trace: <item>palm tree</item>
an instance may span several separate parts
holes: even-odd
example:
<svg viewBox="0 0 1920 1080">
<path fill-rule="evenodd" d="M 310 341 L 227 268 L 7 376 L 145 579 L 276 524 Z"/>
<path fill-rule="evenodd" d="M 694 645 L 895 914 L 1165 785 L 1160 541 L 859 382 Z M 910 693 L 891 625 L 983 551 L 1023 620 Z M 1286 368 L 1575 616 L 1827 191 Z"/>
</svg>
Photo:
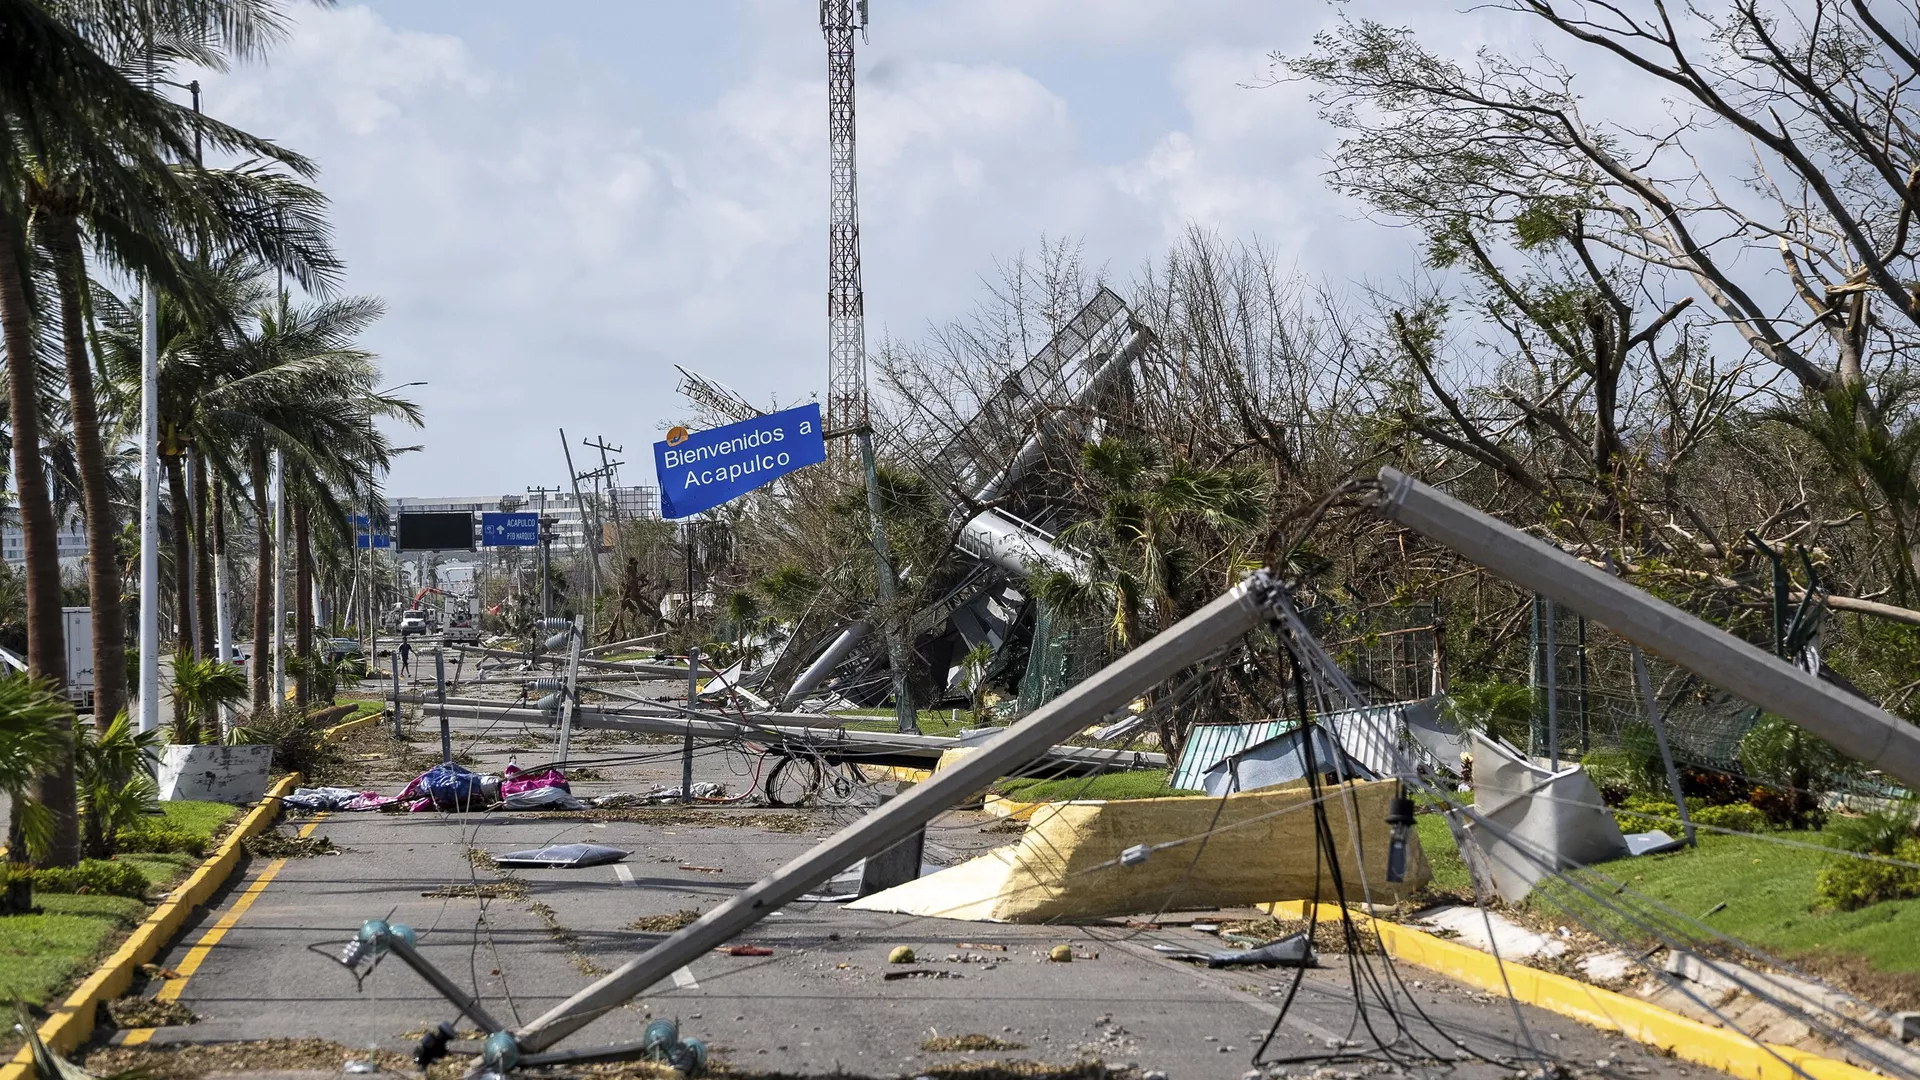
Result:
<svg viewBox="0 0 1920 1080">
<path fill-rule="evenodd" d="M 137 732 L 124 710 L 102 729 L 97 725 L 77 739 L 75 753 L 86 856 L 105 859 L 114 853 L 119 831 L 157 808 L 158 792 L 149 755 L 155 752 L 161 736 L 159 731 Z"/>
<path fill-rule="evenodd" d="M 1244 468 L 1199 466 L 1184 460 L 1167 460 L 1159 449 L 1146 442 L 1107 437 L 1083 448 L 1079 486 L 1094 515 L 1062 531 L 1060 541 L 1090 552 L 1089 572 L 1084 578 L 1056 570 L 1035 575 L 1035 594 L 1054 611 L 1099 610 L 1107 621 L 1109 639 L 1123 651 L 1141 642 L 1147 612 L 1156 613 L 1163 627 L 1182 615 L 1205 564 L 1195 555 L 1198 547 L 1214 550 L 1215 569 L 1229 573 L 1239 569 L 1233 543 L 1248 536 L 1264 515 L 1263 488 L 1258 474 Z"/>
<path fill-rule="evenodd" d="M 367 490 L 392 453 L 372 421 L 378 415 L 419 421 L 412 404 L 371 394 L 376 374 L 369 355 L 353 347 L 353 338 L 381 312 L 377 301 L 351 297 L 298 306 L 268 289 L 257 264 L 234 257 L 206 267 L 205 291 L 245 317 L 218 325 L 194 325 L 181 306 L 163 301 L 161 311 L 161 450 L 168 467 L 176 527 L 176 567 L 195 561 L 183 539 L 190 534 L 184 459 L 189 448 L 220 489 L 251 490 L 260 563 L 254 617 L 254 708 L 265 708 L 270 696 L 264 646 L 271 634 L 271 586 L 277 557 L 272 540 L 267 493 L 267 459 L 277 450 L 287 459 L 289 488 L 309 507 L 325 510 L 320 521 L 345 523 L 347 513 L 331 492 Z M 126 306 L 115 303 L 102 336 L 105 361 L 123 395 L 138 369 L 138 329 Z M 177 572 L 175 584 L 181 610 L 194 601 Z M 223 504 L 212 508 L 217 530 L 224 533 Z"/>
<path fill-rule="evenodd" d="M 173 682 L 174 698 L 184 704 L 184 727 L 176 727 L 172 741 L 179 743 L 195 743 L 220 740 L 220 719 L 222 709 L 245 698 L 247 694 L 247 682 L 244 674 L 235 667 L 212 658 L 199 658 L 176 663 Z"/>
<path fill-rule="evenodd" d="M 195 193 L 167 163 L 198 158 L 200 142 L 295 163 L 285 151 L 188 112 L 150 92 L 155 69 L 179 58 L 217 68 L 226 54 L 256 51 L 281 28 L 270 4 L 249 0 L 0 0 L 0 258 L 0 327 L 6 344 L 16 488 L 26 556 L 29 662 L 34 671 L 63 682 L 65 663 L 55 522 L 40 464 L 39 389 L 29 374 L 38 370 L 28 248 L 36 226 L 54 259 L 73 409 L 74 439 L 93 560 L 89 584 L 95 614 L 95 667 L 109 707 L 126 695 L 120 678 L 118 592 L 104 573 L 115 535 L 96 406 L 80 333 L 85 271 L 75 221 L 88 217 L 95 247 L 162 282 L 183 237 L 230 239 L 248 230 L 249 205 L 218 181 Z M 54 859 L 68 862 L 79 854 L 71 759 L 49 773 L 40 792 L 55 821 Z M 127 77 L 134 48 L 145 50 L 146 87 Z M 250 251 L 264 247 L 256 237 L 240 241 Z"/>
<path fill-rule="evenodd" d="M 63 758 L 71 765 L 72 707 L 52 683 L 25 674 L 13 673 L 0 678 L 0 791 L 11 797 L 14 809 L 8 848 L 10 861 L 23 861 L 29 850 L 39 857 L 52 852 L 57 824 L 52 808 L 28 795 L 47 772 L 58 767 Z"/>
<path fill-rule="evenodd" d="M 77 458 L 91 548 L 100 551 L 117 528 L 110 501 L 92 370 L 84 344 L 83 320 L 90 304 L 83 258 L 83 238 L 122 270 L 142 272 L 168 286 L 160 301 L 169 338 L 203 336 L 217 331 L 244 310 L 246 297 L 237 306 L 228 282 L 204 261 L 186 258 L 168 237 L 139 237 L 137 230 L 154 219 L 204 246 L 210 242 L 225 250 L 265 250 L 288 258 L 306 279 L 321 282 L 336 268 L 317 217 L 319 193 L 276 171 L 247 167 L 222 173 L 192 171 L 177 188 L 158 192 L 146 218 L 92 197 L 83 181 L 64 178 L 35 185 L 46 223 L 43 229 L 58 285 Z M 195 643 L 203 655 L 212 652 L 213 620 L 211 554 L 203 542 L 189 546 L 189 538 L 206 536 L 206 471 L 203 459 L 181 435 L 177 394 L 162 403 L 160 449 L 174 511 L 176 607 L 182 625 L 198 625 L 199 642 L 178 641 L 175 647 L 184 654 Z M 95 671 L 120 671 L 123 652 L 117 583 L 109 560 L 94 560 L 90 568 L 90 593 L 95 613 Z M 125 686 L 116 678 L 100 689 L 102 716 L 125 701 Z M 277 208 L 270 217 L 254 212 L 262 204 Z M 188 499 L 190 455 L 192 499 Z"/>
</svg>

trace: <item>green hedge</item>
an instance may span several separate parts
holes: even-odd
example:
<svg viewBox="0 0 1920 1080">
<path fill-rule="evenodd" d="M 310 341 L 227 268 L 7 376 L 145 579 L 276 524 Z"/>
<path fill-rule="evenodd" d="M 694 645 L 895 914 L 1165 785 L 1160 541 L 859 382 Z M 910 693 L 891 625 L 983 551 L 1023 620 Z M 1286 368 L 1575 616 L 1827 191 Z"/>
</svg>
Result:
<svg viewBox="0 0 1920 1080">
<path fill-rule="evenodd" d="M 31 880 L 33 890 L 45 893 L 119 896 L 133 899 L 145 899 L 150 888 L 150 882 L 140 870 L 132 865 L 107 860 L 87 859 L 72 867 L 10 867 L 8 873 L 11 878 L 25 877 Z"/>
</svg>

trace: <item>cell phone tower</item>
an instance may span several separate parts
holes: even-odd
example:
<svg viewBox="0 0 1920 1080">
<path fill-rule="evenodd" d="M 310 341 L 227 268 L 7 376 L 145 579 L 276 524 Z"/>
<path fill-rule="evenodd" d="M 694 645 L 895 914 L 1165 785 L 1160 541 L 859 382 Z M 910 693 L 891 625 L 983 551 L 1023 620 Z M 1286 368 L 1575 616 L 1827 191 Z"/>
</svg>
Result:
<svg viewBox="0 0 1920 1080">
<path fill-rule="evenodd" d="M 820 0 L 820 18 L 828 53 L 830 180 L 829 276 L 827 300 L 829 325 L 828 392 L 824 422 L 829 433 L 864 427 L 869 420 L 864 350 L 864 307 L 861 270 L 855 148 L 855 77 L 854 32 L 865 32 L 868 19 L 868 0 Z"/>
</svg>

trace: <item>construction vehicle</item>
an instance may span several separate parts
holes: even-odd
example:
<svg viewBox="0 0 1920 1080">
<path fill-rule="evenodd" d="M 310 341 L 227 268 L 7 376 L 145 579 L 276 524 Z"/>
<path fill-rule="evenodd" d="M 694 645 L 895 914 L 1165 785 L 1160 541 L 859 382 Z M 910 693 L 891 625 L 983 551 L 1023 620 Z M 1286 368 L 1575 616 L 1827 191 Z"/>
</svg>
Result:
<svg viewBox="0 0 1920 1080">
<path fill-rule="evenodd" d="M 478 644 L 481 639 L 478 621 L 472 612 L 467 598 L 454 595 L 436 587 L 426 586 L 417 591 L 408 609 L 402 616 L 400 630 L 403 635 L 414 633 L 425 635 L 438 631 L 444 643 Z M 439 595 L 445 602 L 445 611 L 422 605 L 429 593 Z"/>
</svg>

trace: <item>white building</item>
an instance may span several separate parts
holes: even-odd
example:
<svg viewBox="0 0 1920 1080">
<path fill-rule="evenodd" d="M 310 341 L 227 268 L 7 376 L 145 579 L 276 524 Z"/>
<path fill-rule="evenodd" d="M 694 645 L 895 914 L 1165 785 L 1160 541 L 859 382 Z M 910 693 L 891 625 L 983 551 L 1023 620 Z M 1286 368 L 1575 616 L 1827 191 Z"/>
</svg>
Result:
<svg viewBox="0 0 1920 1080">
<path fill-rule="evenodd" d="M 67 520 L 57 532 L 59 558 L 66 563 L 76 562 L 88 554 L 88 544 L 83 519 L 77 514 Z M 0 556 L 8 564 L 19 565 L 24 563 L 24 532 L 18 524 L 9 524 L 0 528 Z"/>
</svg>

